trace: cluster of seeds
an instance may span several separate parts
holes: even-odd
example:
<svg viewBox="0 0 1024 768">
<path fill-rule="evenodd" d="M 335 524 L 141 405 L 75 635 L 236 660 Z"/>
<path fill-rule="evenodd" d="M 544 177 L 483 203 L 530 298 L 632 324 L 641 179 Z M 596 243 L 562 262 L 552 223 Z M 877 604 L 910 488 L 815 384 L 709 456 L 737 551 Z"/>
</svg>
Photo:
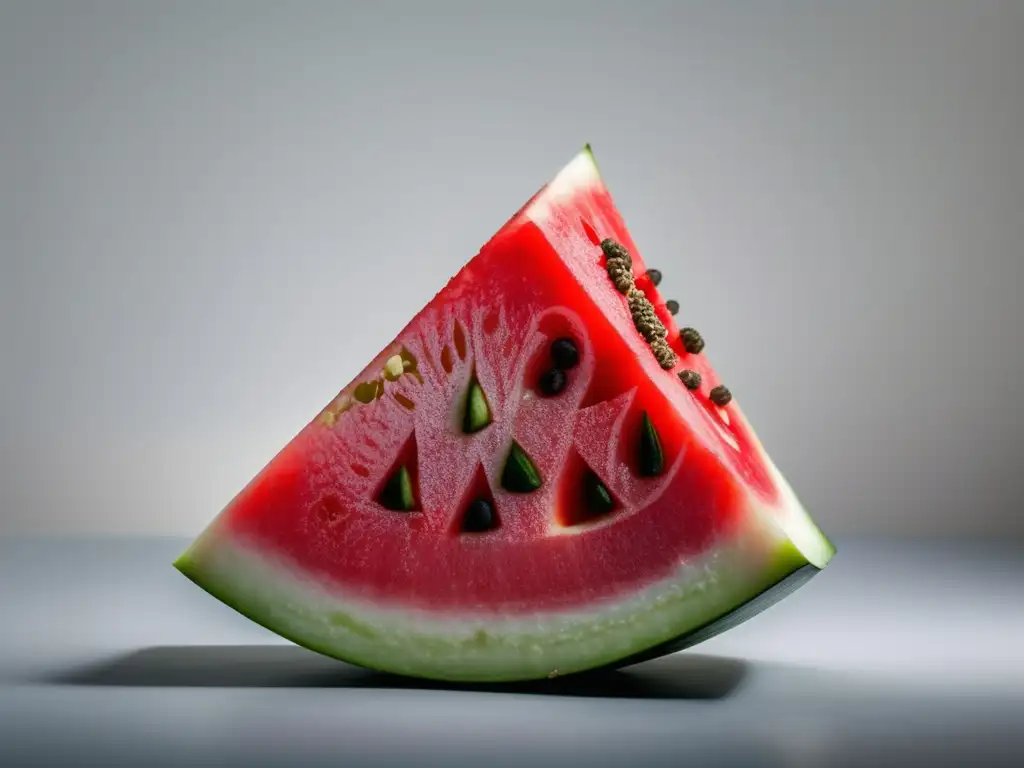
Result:
<svg viewBox="0 0 1024 768">
<path fill-rule="evenodd" d="M 701 335 L 696 329 L 688 327 L 681 330 L 680 338 L 686 352 L 690 354 L 698 354 L 704 349 L 705 343 Z M 703 381 L 699 372 L 691 369 L 684 369 L 677 374 L 686 388 L 690 390 L 697 390 Z M 733 398 L 728 388 L 723 385 L 718 385 L 710 390 L 709 397 L 714 404 L 720 407 L 726 406 Z"/>
<path fill-rule="evenodd" d="M 667 330 L 657 316 L 653 305 L 643 292 L 636 287 L 632 270 L 632 260 L 626 248 L 611 238 L 605 238 L 600 245 L 606 258 L 606 271 L 618 291 L 626 296 L 629 309 L 637 331 L 644 337 L 662 368 L 668 370 L 676 364 L 678 357 L 667 341 Z M 693 327 L 686 327 L 680 331 L 680 341 L 687 354 L 701 354 L 705 345 L 702 335 Z M 687 390 L 698 390 L 703 378 L 696 370 L 684 369 L 677 374 Z M 709 397 L 714 404 L 723 407 L 731 401 L 732 395 L 724 385 L 719 385 L 710 390 Z M 655 288 L 661 283 L 663 276 L 660 270 L 651 269 L 645 274 Z M 679 312 L 680 306 L 678 301 L 671 299 L 665 302 L 666 309 L 673 317 Z"/>
<path fill-rule="evenodd" d="M 627 297 L 628 304 L 635 326 L 650 346 L 661 367 L 667 370 L 672 368 L 677 361 L 677 356 L 666 341 L 667 331 L 657 316 L 654 307 L 644 293 L 636 287 L 632 270 L 632 262 L 628 252 L 622 245 L 607 237 L 600 245 L 606 257 L 606 270 L 617 289 Z"/>
<path fill-rule="evenodd" d="M 545 396 L 557 395 L 563 391 L 567 382 L 566 371 L 575 367 L 579 362 L 579 351 L 572 339 L 563 337 L 554 340 L 549 348 L 552 366 L 541 375 L 537 386 Z"/>
<path fill-rule="evenodd" d="M 628 294 L 634 287 L 631 264 L 621 259 L 608 258 L 606 267 L 609 275 L 618 290 L 624 294 Z"/>
<path fill-rule="evenodd" d="M 642 291 L 632 286 L 627 297 L 628 303 L 636 328 L 644 337 L 662 368 L 667 370 L 672 368 L 677 361 L 677 357 L 667 341 L 667 330 L 656 315 L 653 305 Z"/>
</svg>

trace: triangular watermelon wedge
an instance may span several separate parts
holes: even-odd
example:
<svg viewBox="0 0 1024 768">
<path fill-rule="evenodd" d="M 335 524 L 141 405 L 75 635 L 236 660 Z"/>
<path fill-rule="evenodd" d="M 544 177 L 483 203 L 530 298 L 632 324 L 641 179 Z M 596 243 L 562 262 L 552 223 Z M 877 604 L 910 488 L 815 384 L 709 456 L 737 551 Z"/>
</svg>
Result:
<svg viewBox="0 0 1024 768">
<path fill-rule="evenodd" d="M 439 679 L 500 681 L 550 677 L 649 658 L 701 641 L 770 604 L 826 565 L 835 553 L 768 456 L 714 369 L 699 332 L 678 327 L 628 232 L 587 147 L 533 197 L 384 349 L 238 494 L 174 564 L 195 583 L 241 613 L 295 643 L 355 664 L 399 674 Z"/>
</svg>

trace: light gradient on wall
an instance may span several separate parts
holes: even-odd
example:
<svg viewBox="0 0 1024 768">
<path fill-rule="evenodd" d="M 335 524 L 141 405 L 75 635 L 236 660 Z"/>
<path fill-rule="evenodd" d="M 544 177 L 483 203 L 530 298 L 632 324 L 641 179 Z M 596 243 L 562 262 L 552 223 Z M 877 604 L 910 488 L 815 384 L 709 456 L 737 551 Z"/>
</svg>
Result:
<svg viewBox="0 0 1024 768">
<path fill-rule="evenodd" d="M 583 142 L 589 142 L 646 259 L 665 273 L 664 289 L 708 338 L 709 352 L 779 464 L 827 532 L 1021 533 L 1022 317 L 1024 195 L 1022 3 L 897 2 L 541 3 L 0 2 L 0 366 L 0 532 L 195 533 Z"/>
</svg>

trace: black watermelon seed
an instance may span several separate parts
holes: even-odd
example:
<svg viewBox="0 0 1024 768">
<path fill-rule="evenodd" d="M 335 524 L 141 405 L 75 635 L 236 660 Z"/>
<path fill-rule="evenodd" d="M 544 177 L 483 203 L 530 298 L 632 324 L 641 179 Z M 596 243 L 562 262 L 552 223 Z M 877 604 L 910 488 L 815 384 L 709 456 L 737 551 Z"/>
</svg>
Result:
<svg viewBox="0 0 1024 768">
<path fill-rule="evenodd" d="M 682 329 L 680 336 L 682 342 L 685 350 L 691 354 L 698 354 L 704 349 L 705 343 L 700 333 L 694 328 L 687 327 Z"/>
<path fill-rule="evenodd" d="M 714 404 L 723 407 L 731 401 L 732 397 L 731 393 L 728 388 L 723 385 L 719 385 L 712 389 L 709 394 L 710 398 Z"/>
<path fill-rule="evenodd" d="M 615 504 L 609 491 L 596 474 L 592 470 L 588 470 L 583 478 L 584 496 L 588 510 L 595 515 L 600 515 L 613 511 Z"/>
<path fill-rule="evenodd" d="M 646 274 L 651 283 L 656 287 L 662 282 L 663 276 L 661 271 L 657 269 L 649 269 Z"/>
<path fill-rule="evenodd" d="M 468 506 L 462 522 L 462 530 L 466 532 L 483 532 L 488 531 L 496 527 L 494 511 L 492 505 L 485 499 L 476 499 Z"/>
<path fill-rule="evenodd" d="M 579 361 L 579 352 L 577 347 L 573 340 L 569 338 L 560 338 L 551 343 L 551 353 L 552 359 L 556 367 L 565 370 L 575 367 Z"/>
<path fill-rule="evenodd" d="M 702 379 L 701 375 L 696 371 L 690 369 L 686 369 L 679 372 L 678 376 L 687 389 L 694 390 L 699 389 Z"/>
<path fill-rule="evenodd" d="M 567 381 L 565 373 L 560 368 L 553 368 L 546 371 L 540 378 L 538 386 L 543 394 L 549 396 L 553 396 L 560 393 L 564 390 Z"/>
<path fill-rule="evenodd" d="M 639 451 L 639 469 L 641 475 L 650 477 L 660 475 L 664 468 L 664 459 L 659 436 L 646 411 L 644 413 L 641 428 Z"/>
<path fill-rule="evenodd" d="M 674 316 L 679 312 L 680 307 L 679 302 L 673 299 L 669 299 L 665 305 L 670 314 Z"/>
</svg>

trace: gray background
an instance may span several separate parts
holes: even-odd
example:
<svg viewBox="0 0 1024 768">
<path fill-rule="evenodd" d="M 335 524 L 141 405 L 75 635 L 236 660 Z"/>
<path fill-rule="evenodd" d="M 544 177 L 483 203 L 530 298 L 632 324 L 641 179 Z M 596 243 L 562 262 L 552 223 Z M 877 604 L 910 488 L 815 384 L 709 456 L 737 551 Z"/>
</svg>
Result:
<svg viewBox="0 0 1024 768">
<path fill-rule="evenodd" d="M 682 319 L 705 330 L 710 353 L 778 463 L 828 533 L 1021 533 L 1022 322 L 1024 183 L 1024 2 L 730 2 L 536 3 L 0 2 L 0 532 L 194 533 L 340 388 L 522 203 L 588 140 L 648 263 L 667 273 L 662 289 L 682 302 Z"/>
<path fill-rule="evenodd" d="M 847 537 L 833 566 L 770 610 L 695 648 L 618 672 L 522 684 L 464 686 L 403 679 L 360 670 L 290 645 L 203 594 L 167 565 L 188 540 L 175 538 L 85 538 L 0 539 L 0 766 L 197 767 L 459 768 L 623 767 L 660 768 L 861 768 L 969 766 L 1019 768 L 1024 764 L 1024 667 L 1019 649 L 1024 648 L 1024 561 L 1017 541 L 887 540 L 877 537 Z"/>
</svg>

